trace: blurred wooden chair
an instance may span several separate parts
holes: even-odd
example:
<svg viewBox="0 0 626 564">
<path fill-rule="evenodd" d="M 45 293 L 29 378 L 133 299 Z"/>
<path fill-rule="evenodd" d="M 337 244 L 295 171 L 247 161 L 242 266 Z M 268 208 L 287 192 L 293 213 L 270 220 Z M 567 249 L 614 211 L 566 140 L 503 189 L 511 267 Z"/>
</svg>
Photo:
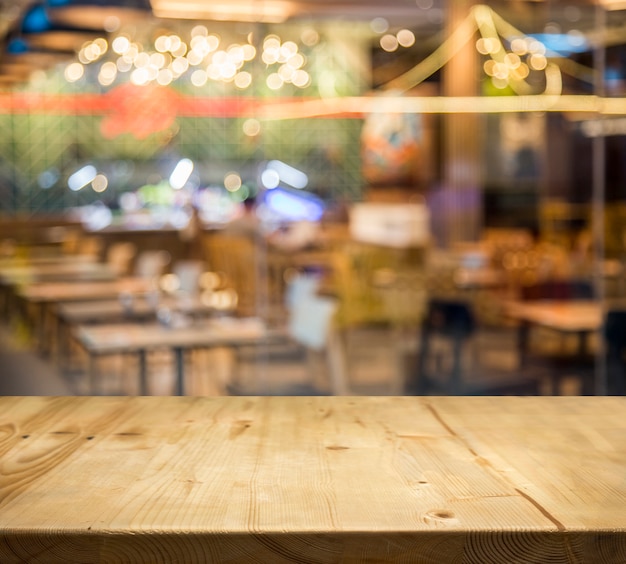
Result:
<svg viewBox="0 0 626 564">
<path fill-rule="evenodd" d="M 285 295 L 285 306 L 287 317 L 283 324 L 272 328 L 278 337 L 272 342 L 258 346 L 242 347 L 236 350 L 233 365 L 234 371 L 230 392 L 236 394 L 284 395 L 347 395 L 349 391 L 343 351 L 338 340 L 334 338 L 334 318 L 337 306 L 336 299 L 318 295 L 319 279 L 315 276 L 300 274 L 289 278 Z M 266 379 L 267 371 L 271 371 L 271 377 Z"/>
<path fill-rule="evenodd" d="M 333 395 L 347 395 L 349 392 L 344 351 L 339 340 L 335 338 L 335 317 L 337 309 L 337 300 L 324 296 L 318 296 L 319 279 L 314 276 L 301 275 L 291 278 L 288 282 L 286 297 L 286 306 L 288 314 L 287 329 L 288 334 L 292 340 L 305 348 L 309 364 L 321 355 L 325 360 L 325 372 L 328 376 L 327 387 Z M 319 382 L 319 371 L 311 371 L 311 379 L 314 383 Z M 317 388 L 325 388 L 324 384 L 317 384 Z"/>
<path fill-rule="evenodd" d="M 251 237 L 243 235 L 220 233 L 210 233 L 203 240 L 204 251 L 206 260 L 210 269 L 215 272 L 221 273 L 226 279 L 226 285 L 234 289 L 237 295 L 237 312 L 242 315 L 259 315 L 264 312 L 269 299 L 268 295 L 267 278 L 265 270 L 262 250 L 259 244 Z"/>
<path fill-rule="evenodd" d="M 133 261 L 137 251 L 136 245 L 131 242 L 115 242 L 110 245 L 106 252 L 106 262 L 116 274 L 118 276 L 127 276 L 131 273 Z"/>
<path fill-rule="evenodd" d="M 332 253 L 332 290 L 337 302 L 335 321 L 337 346 L 343 350 L 348 378 L 363 366 L 362 358 L 373 352 L 358 347 L 359 337 L 372 329 L 383 330 L 383 339 L 388 340 L 389 364 L 393 366 L 390 383 L 391 393 L 398 394 L 404 389 L 406 353 L 415 330 L 423 318 L 427 292 L 423 266 L 414 264 L 406 259 L 405 250 L 351 241 L 338 246 Z"/>
<path fill-rule="evenodd" d="M 509 370 L 481 361 L 485 357 L 473 351 L 478 325 L 472 306 L 463 300 L 431 299 L 428 303 L 426 314 L 420 329 L 420 341 L 416 364 L 407 385 L 407 393 L 419 395 L 539 395 L 539 381 L 530 375 L 521 373 L 513 369 Z"/>
<path fill-rule="evenodd" d="M 380 280 L 381 274 L 396 272 L 400 266 L 398 255 L 393 249 L 362 243 L 350 242 L 339 247 L 334 251 L 332 257 L 333 289 L 338 300 L 337 325 L 341 328 L 347 328 L 370 323 L 381 323 L 390 322 L 389 313 L 383 297 L 375 280 Z"/>
</svg>

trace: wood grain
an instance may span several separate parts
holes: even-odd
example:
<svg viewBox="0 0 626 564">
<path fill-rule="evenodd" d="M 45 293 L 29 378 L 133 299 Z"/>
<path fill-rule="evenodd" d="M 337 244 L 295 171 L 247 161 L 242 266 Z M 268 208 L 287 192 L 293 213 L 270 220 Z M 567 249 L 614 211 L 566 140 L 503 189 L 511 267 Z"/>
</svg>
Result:
<svg viewBox="0 0 626 564">
<path fill-rule="evenodd" d="M 0 563 L 21 562 L 402 562 L 407 563 L 488 562 L 626 562 L 626 398 L 561 398 L 245 397 L 217 398 L 109 397 L 41 398 L 0 398 Z"/>
</svg>

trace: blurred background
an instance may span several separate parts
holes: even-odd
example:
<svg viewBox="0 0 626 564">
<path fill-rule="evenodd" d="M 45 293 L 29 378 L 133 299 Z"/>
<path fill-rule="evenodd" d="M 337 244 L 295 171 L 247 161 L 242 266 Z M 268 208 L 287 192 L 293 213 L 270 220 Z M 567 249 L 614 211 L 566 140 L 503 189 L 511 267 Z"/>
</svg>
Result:
<svg viewBox="0 0 626 564">
<path fill-rule="evenodd" d="M 185 393 L 208 394 L 519 394 L 599 394 L 624 392 L 624 299 L 626 295 L 626 4 L 609 0 L 564 2 L 507 0 L 480 4 L 467 0 L 316 1 L 96 0 L 0 1 L 0 285 L 3 311 L 0 374 L 6 393 L 175 393 L 175 379 L 185 379 Z M 96 325 L 123 340 L 138 328 L 208 333 L 212 321 L 253 319 L 285 338 L 222 347 L 186 341 L 182 358 L 168 340 L 95 355 Z M 139 279 L 150 282 L 131 292 L 129 284 Z M 149 382 L 138 388 L 138 373 Z"/>
</svg>

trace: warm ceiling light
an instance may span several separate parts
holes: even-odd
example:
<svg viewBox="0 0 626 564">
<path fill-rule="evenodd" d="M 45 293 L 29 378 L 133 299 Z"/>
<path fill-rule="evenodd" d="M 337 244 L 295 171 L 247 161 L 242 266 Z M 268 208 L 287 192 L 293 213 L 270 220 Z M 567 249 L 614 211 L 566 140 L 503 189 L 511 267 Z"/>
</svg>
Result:
<svg viewBox="0 0 626 564">
<path fill-rule="evenodd" d="M 259 3 L 247 0 L 232 0 L 221 2 L 206 2 L 202 0 L 151 0 L 152 9 L 155 16 L 161 18 L 207 19 L 209 20 L 281 23 L 288 19 L 292 14 L 288 3 L 281 1 L 270 2 L 264 1 Z"/>
<path fill-rule="evenodd" d="M 613 11 L 618 10 L 622 10 L 626 9 L 626 0 L 599 0 L 599 4 L 608 10 Z"/>
</svg>

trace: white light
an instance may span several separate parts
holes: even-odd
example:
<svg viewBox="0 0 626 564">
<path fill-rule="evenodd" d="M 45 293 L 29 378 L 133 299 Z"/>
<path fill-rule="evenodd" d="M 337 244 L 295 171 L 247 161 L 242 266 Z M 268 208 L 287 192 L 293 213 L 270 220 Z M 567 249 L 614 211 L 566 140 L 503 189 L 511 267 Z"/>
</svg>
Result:
<svg viewBox="0 0 626 564">
<path fill-rule="evenodd" d="M 412 46 L 415 42 L 415 36 L 413 32 L 407 29 L 401 29 L 396 35 L 399 44 L 403 47 L 407 48 Z"/>
<path fill-rule="evenodd" d="M 254 46 L 249 44 L 246 44 L 242 46 L 243 52 L 243 56 L 245 61 L 250 61 L 254 58 L 256 54 L 256 50 Z"/>
<path fill-rule="evenodd" d="M 392 52 L 398 49 L 398 40 L 393 34 L 387 34 L 380 38 L 380 45 L 382 49 L 388 52 Z"/>
<path fill-rule="evenodd" d="M 266 169 L 262 172 L 261 177 L 261 182 L 263 186 L 267 189 L 272 189 L 277 188 L 280 182 L 280 178 L 277 172 L 273 170 Z"/>
<path fill-rule="evenodd" d="M 273 90 L 278 90 L 283 86 L 284 82 L 278 73 L 272 73 L 266 78 L 266 83 L 269 88 Z"/>
<path fill-rule="evenodd" d="M 110 33 L 118 30 L 121 24 L 120 19 L 116 16 L 112 15 L 105 18 L 103 25 L 104 30 Z"/>
<path fill-rule="evenodd" d="M 377 17 L 370 22 L 370 26 L 373 31 L 380 34 L 385 33 L 389 28 L 389 24 L 386 19 L 381 17 Z"/>
<path fill-rule="evenodd" d="M 308 178 L 305 173 L 279 160 L 273 160 L 268 162 L 267 169 L 276 172 L 279 177 L 279 179 L 295 188 L 301 189 L 306 187 L 308 183 Z"/>
<path fill-rule="evenodd" d="M 243 131 L 245 135 L 253 137 L 259 134 L 261 129 L 261 125 L 259 121 L 255 119 L 251 118 L 246 120 L 243 125 Z"/>
<path fill-rule="evenodd" d="M 191 31 L 191 36 L 194 37 L 206 37 L 208 34 L 208 29 L 203 25 L 196 25 Z"/>
<path fill-rule="evenodd" d="M 80 63 L 76 62 L 72 63 L 66 67 L 64 75 L 68 82 L 75 82 L 81 78 L 84 74 L 84 66 Z"/>
<path fill-rule="evenodd" d="M 117 66 L 111 61 L 109 61 L 104 63 L 100 69 L 100 74 L 104 80 L 108 80 L 112 80 L 111 81 L 115 79 L 117 74 Z"/>
<path fill-rule="evenodd" d="M 252 81 L 252 75 L 245 71 L 244 71 L 237 74 L 234 79 L 234 82 L 237 88 L 243 89 L 247 88 L 251 85 Z"/>
<path fill-rule="evenodd" d="M 112 47 L 114 52 L 120 55 L 124 54 L 130 47 L 130 42 L 127 36 L 119 36 L 114 39 L 112 43 Z"/>
<path fill-rule="evenodd" d="M 188 60 L 182 57 L 178 57 L 173 60 L 171 65 L 171 69 L 174 74 L 180 75 L 187 71 L 189 67 L 189 63 Z"/>
<path fill-rule="evenodd" d="M 290 67 L 294 69 L 298 69 L 302 67 L 304 64 L 305 60 L 302 54 L 298 53 L 297 53 L 293 55 L 287 60 L 287 63 Z"/>
<path fill-rule="evenodd" d="M 295 72 L 292 78 L 292 83 L 296 86 L 300 88 L 304 88 L 310 84 L 310 78 L 309 74 L 305 71 L 300 69 Z"/>
<path fill-rule="evenodd" d="M 301 39 L 305 45 L 310 46 L 316 45 L 319 41 L 319 35 L 317 31 L 311 28 L 309 28 L 302 32 Z"/>
<path fill-rule="evenodd" d="M 157 83 L 163 86 L 169 85 L 173 80 L 173 73 L 168 69 L 161 69 L 157 75 Z"/>
<path fill-rule="evenodd" d="M 170 186 L 175 189 L 181 189 L 187 182 L 193 170 L 194 166 L 193 162 L 187 158 L 183 158 L 178 162 L 169 179 Z"/>
<path fill-rule="evenodd" d="M 106 176 L 102 174 L 98 174 L 92 181 L 92 187 L 95 192 L 100 193 L 105 191 L 108 186 L 108 180 Z"/>
<path fill-rule="evenodd" d="M 97 174 L 97 171 L 95 167 L 91 165 L 87 165 L 74 173 L 68 178 L 68 187 L 73 191 L 78 191 L 94 180 Z"/>
<path fill-rule="evenodd" d="M 230 192 L 234 192 L 241 188 L 242 184 L 242 180 L 239 174 L 233 172 L 226 175 L 224 179 L 224 185 L 226 189 Z"/>
<path fill-rule="evenodd" d="M 133 84 L 141 86 L 147 84 L 149 80 L 149 76 L 147 70 L 143 68 L 139 68 L 141 69 L 136 69 L 131 73 L 130 80 Z"/>
<path fill-rule="evenodd" d="M 208 79 L 207 72 L 201 69 L 198 69 L 193 72 L 190 79 L 193 85 L 197 87 L 203 86 L 207 83 Z"/>
</svg>

